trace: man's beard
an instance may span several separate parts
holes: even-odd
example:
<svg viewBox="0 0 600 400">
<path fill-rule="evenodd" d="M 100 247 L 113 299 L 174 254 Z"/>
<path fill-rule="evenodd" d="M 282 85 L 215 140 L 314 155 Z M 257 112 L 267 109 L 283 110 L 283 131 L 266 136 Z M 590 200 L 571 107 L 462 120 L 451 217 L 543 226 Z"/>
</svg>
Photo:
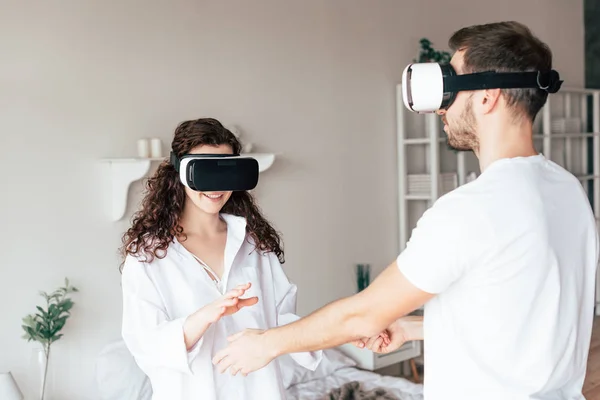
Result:
<svg viewBox="0 0 600 400">
<path fill-rule="evenodd" d="M 451 149 L 457 151 L 477 151 L 479 147 L 479 142 L 475 133 L 476 129 L 476 122 L 472 112 L 472 101 L 470 97 L 466 103 L 463 111 L 461 114 L 460 119 L 455 125 L 451 127 L 445 117 L 443 115 L 442 119 L 445 125 L 447 125 L 447 146 Z"/>
</svg>

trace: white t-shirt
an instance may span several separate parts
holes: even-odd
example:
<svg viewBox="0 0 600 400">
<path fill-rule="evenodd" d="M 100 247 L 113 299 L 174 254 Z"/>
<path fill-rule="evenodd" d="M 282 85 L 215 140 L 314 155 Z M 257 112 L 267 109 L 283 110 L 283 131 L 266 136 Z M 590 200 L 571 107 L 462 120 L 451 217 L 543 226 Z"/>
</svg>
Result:
<svg viewBox="0 0 600 400">
<path fill-rule="evenodd" d="M 425 400 L 458 400 L 583 399 L 581 391 L 584 380 L 593 319 L 595 280 L 599 248 L 596 224 L 588 199 L 579 181 L 566 170 L 540 155 L 498 160 L 491 165 L 474 181 L 460 187 L 437 200 L 419 221 L 405 249 L 397 259 L 400 270 L 417 288 L 437 295 L 425 305 L 424 323 Z"/>
</svg>

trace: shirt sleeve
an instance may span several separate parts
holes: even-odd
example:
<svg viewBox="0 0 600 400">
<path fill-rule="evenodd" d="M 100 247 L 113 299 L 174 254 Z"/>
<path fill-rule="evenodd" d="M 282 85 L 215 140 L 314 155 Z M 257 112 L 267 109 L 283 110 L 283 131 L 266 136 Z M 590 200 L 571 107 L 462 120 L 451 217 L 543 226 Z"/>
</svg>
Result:
<svg viewBox="0 0 600 400">
<path fill-rule="evenodd" d="M 123 305 L 122 328 L 122 336 L 126 345 L 142 369 L 159 367 L 175 369 L 183 373 L 192 374 L 191 363 L 198 353 L 203 342 L 202 337 L 189 352 L 186 348 L 183 327 L 186 318 L 170 319 L 161 299 L 153 283 L 147 273 L 147 265 L 128 255 L 123 269 L 122 278 Z"/>
<path fill-rule="evenodd" d="M 272 273 L 274 281 L 275 294 L 277 314 L 277 325 L 282 326 L 293 322 L 301 318 L 296 314 L 297 294 L 297 286 L 289 281 L 276 257 L 272 256 L 270 261 L 272 266 Z M 288 354 L 296 363 L 312 371 L 316 370 L 322 360 L 323 352 L 319 351 L 294 353 Z"/>
<path fill-rule="evenodd" d="M 463 196 L 456 196 L 449 195 L 441 198 L 422 215 L 413 231 L 405 249 L 397 258 L 397 264 L 399 269 L 408 280 L 419 289 L 432 294 L 437 294 L 443 292 L 466 273 L 472 265 L 472 260 L 476 258 L 478 253 L 484 250 L 488 236 L 487 220 L 477 213 L 477 208 Z"/>
</svg>

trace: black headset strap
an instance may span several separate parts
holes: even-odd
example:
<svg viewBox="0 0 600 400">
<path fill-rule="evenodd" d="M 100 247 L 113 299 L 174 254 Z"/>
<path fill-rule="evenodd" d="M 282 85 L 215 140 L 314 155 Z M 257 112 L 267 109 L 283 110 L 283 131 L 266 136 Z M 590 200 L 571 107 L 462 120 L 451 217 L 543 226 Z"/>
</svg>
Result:
<svg viewBox="0 0 600 400">
<path fill-rule="evenodd" d="M 177 156 L 173 151 L 171 151 L 170 156 L 170 162 L 174 167 L 177 172 L 179 172 L 180 166 L 180 160 Z"/>
<path fill-rule="evenodd" d="M 452 92 L 476 90 L 491 89 L 501 89 L 534 88 L 544 90 L 550 93 L 556 93 L 560 88 L 563 82 L 560 78 L 557 71 L 552 70 L 545 72 L 538 71 L 532 72 L 522 72 L 506 73 L 486 72 L 448 76 L 444 77 L 444 92 Z"/>
<path fill-rule="evenodd" d="M 177 172 L 179 172 L 181 159 L 186 158 L 195 157 L 212 158 L 235 157 L 240 156 L 240 154 L 217 154 L 213 153 L 201 154 L 186 154 L 180 158 L 174 153 L 176 152 L 171 151 L 170 156 L 170 162 L 174 167 Z"/>
</svg>

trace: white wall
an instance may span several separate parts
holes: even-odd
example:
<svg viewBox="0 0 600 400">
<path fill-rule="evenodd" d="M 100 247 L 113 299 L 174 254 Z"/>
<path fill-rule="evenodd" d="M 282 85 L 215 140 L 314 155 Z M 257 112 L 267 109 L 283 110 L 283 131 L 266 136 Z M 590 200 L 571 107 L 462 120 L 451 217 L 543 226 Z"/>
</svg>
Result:
<svg viewBox="0 0 600 400">
<path fill-rule="evenodd" d="M 119 337 L 121 300 L 116 250 L 127 221 L 113 223 L 105 219 L 97 163 L 101 157 L 134 155 L 137 138 L 154 135 L 169 143 L 175 125 L 184 119 L 211 116 L 242 127 L 259 149 L 280 154 L 272 169 L 262 175 L 257 197 L 265 212 L 284 235 L 287 253 L 286 272 L 300 286 L 299 311 L 303 314 L 354 291 L 353 264 L 368 261 L 378 272 L 396 256 L 398 245 L 396 195 L 395 88 L 404 65 L 417 55 L 419 38 L 428 36 L 438 48 L 444 48 L 449 35 L 462 25 L 509 19 L 525 22 L 555 50 L 556 66 L 571 87 L 583 84 L 583 2 L 559 0 L 453 1 L 348 0 L 126 1 L 46 1 L 0 0 L 0 247 L 2 255 L 0 287 L 0 370 L 12 370 L 22 387 L 26 387 L 31 345 L 21 339 L 20 319 L 39 303 L 38 290 L 52 290 L 67 275 L 80 290 L 63 339 L 56 344 L 54 364 L 58 376 L 56 399 L 93 399 L 94 358 L 104 344 Z M 140 184 L 135 184 L 127 218 L 139 199 Z"/>
</svg>

